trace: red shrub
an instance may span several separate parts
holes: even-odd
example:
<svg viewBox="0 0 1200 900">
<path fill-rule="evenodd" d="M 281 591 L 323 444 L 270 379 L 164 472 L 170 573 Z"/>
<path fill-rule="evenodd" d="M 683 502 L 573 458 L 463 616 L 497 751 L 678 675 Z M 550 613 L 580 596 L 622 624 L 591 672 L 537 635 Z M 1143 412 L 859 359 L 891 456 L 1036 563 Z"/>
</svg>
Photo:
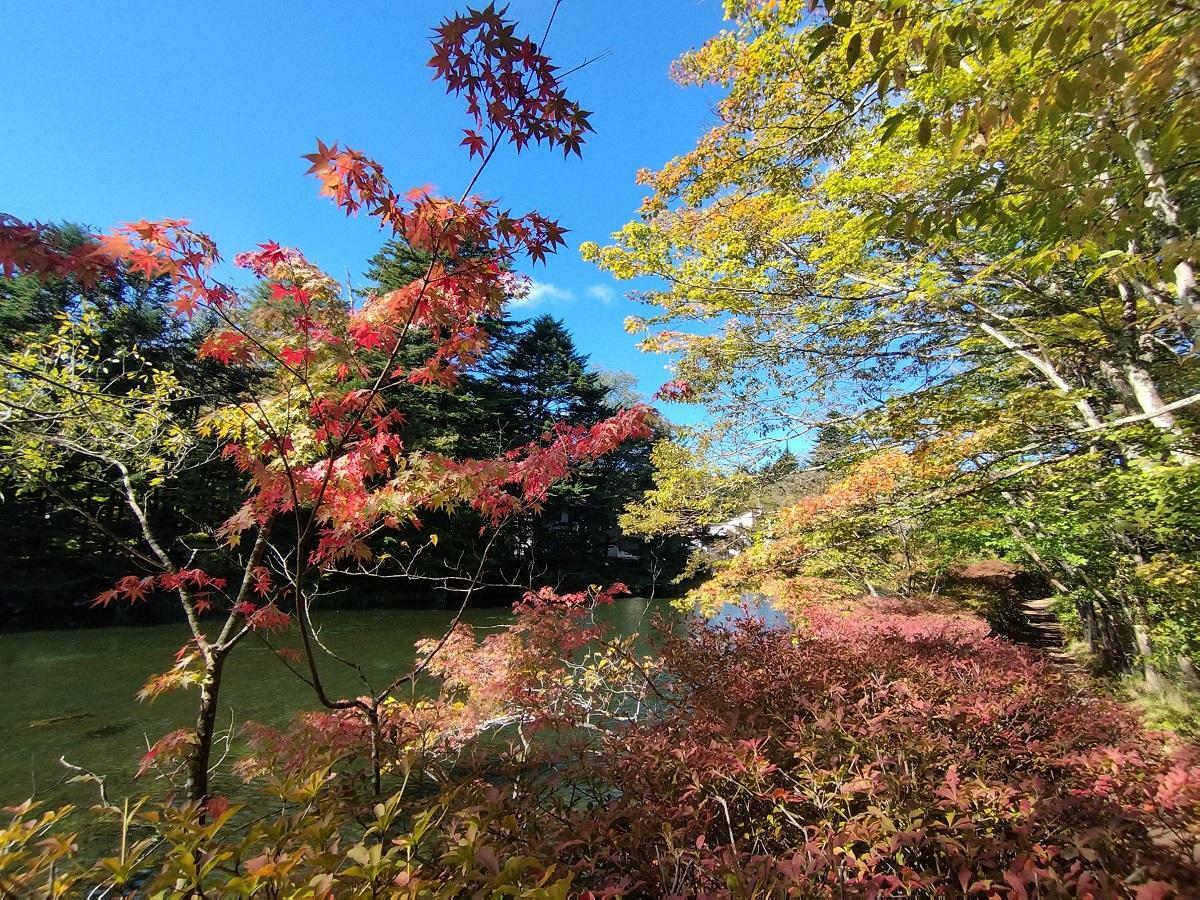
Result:
<svg viewBox="0 0 1200 900">
<path fill-rule="evenodd" d="M 808 628 L 796 634 L 769 629 L 752 618 L 718 631 L 696 624 L 665 643 L 663 660 L 678 699 L 656 723 L 633 728 L 606 742 L 604 762 L 611 791 L 593 810 L 570 819 L 570 852 L 584 883 L 641 892 L 823 896 L 842 888 L 850 896 L 1170 896 L 1169 884 L 1182 896 L 1200 882 L 1194 856 L 1200 836 L 1200 769 L 1195 748 L 1168 749 L 1163 736 L 1148 733 L 1133 713 L 1028 651 L 987 635 L 987 625 L 966 616 L 934 614 L 902 616 L 876 608 L 847 613 L 821 607 L 808 612 Z"/>
</svg>

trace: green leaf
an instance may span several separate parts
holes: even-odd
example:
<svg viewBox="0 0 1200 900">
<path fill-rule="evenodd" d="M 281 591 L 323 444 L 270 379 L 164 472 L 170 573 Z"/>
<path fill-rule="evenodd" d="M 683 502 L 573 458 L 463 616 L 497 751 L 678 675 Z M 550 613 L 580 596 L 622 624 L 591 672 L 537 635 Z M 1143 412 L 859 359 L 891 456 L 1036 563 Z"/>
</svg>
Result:
<svg viewBox="0 0 1200 900">
<path fill-rule="evenodd" d="M 1066 31 L 1062 25 L 1056 25 L 1049 31 L 1048 44 L 1052 52 L 1056 54 L 1060 54 L 1064 48 L 1066 40 Z"/>
<path fill-rule="evenodd" d="M 1014 39 L 1015 33 L 1012 25 L 1006 22 L 994 33 L 998 44 L 1003 53 L 1007 54 L 1011 53 L 1014 43 Z"/>
<path fill-rule="evenodd" d="M 1028 110 L 1030 103 L 1029 95 L 1023 91 L 1018 91 L 1013 96 L 1010 102 L 1009 110 L 1010 114 L 1014 120 L 1019 123 L 1023 121 L 1025 114 Z"/>
<path fill-rule="evenodd" d="M 861 34 L 856 32 L 850 36 L 846 49 L 846 59 L 848 68 L 853 68 L 861 55 L 861 47 L 862 41 Z"/>
<path fill-rule="evenodd" d="M 880 142 L 883 143 L 887 142 L 899 126 L 904 122 L 908 115 L 904 110 L 893 114 L 885 119 L 882 124 L 882 131 L 880 137 Z"/>
<path fill-rule="evenodd" d="M 882 27 L 877 27 L 873 32 L 868 43 L 868 50 L 873 58 L 878 58 L 882 46 L 884 34 Z"/>
<path fill-rule="evenodd" d="M 919 123 L 917 134 L 917 141 L 921 146 L 925 146 L 929 143 L 932 133 L 932 124 L 931 120 L 928 116 L 924 116 Z"/>
<path fill-rule="evenodd" d="M 877 95 L 881 98 L 886 96 L 891 83 L 891 72 L 886 66 L 878 76 L 877 85 Z"/>
<path fill-rule="evenodd" d="M 1055 87 L 1055 102 L 1058 107 L 1065 111 L 1070 109 L 1073 104 L 1073 93 L 1071 79 L 1064 77 L 1059 79 Z"/>
<path fill-rule="evenodd" d="M 811 36 L 815 38 L 815 42 L 809 52 L 808 61 L 813 63 L 832 44 L 837 35 L 836 29 L 828 25 L 823 25 L 813 31 Z"/>
</svg>

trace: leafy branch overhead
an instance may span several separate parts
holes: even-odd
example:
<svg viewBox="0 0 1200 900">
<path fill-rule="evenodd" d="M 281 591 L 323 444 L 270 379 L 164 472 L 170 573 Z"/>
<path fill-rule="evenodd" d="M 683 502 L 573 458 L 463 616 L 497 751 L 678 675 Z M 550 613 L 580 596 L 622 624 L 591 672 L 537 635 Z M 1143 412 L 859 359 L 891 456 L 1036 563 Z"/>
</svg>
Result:
<svg viewBox="0 0 1200 900">
<path fill-rule="evenodd" d="M 1124 669 L 1149 652 L 1157 667 L 1179 671 L 1196 647 L 1177 625 L 1195 620 L 1191 604 L 1148 585 L 1140 574 L 1151 559 L 1193 587 L 1197 384 L 1196 354 L 1197 22 L 1194 9 L 1172 2 L 982 0 L 933 8 L 891 2 L 727 3 L 731 27 L 675 63 L 677 81 L 720 88 L 717 123 L 692 150 L 640 178 L 651 189 L 638 218 L 616 233 L 611 246 L 584 245 L 584 254 L 620 278 L 658 277 L 663 286 L 643 292 L 650 312 L 627 323 L 648 350 L 676 354 L 672 396 L 709 407 L 715 422 L 695 442 L 743 470 L 761 466 L 781 444 L 803 448 L 832 427 L 845 436 L 839 451 L 819 464 L 837 506 L 866 472 L 891 467 L 896 484 L 863 492 L 842 518 L 804 521 L 803 500 L 789 525 L 786 552 L 762 530 L 764 562 L 783 552 L 798 575 L 839 580 L 843 591 L 920 583 L 973 554 L 1008 556 L 1039 572 L 1075 611 L 1075 625 L 1110 666 Z M 679 499 L 664 491 L 649 497 L 647 510 L 669 520 Z M 753 577 L 776 581 L 783 573 L 769 563 Z"/>
</svg>

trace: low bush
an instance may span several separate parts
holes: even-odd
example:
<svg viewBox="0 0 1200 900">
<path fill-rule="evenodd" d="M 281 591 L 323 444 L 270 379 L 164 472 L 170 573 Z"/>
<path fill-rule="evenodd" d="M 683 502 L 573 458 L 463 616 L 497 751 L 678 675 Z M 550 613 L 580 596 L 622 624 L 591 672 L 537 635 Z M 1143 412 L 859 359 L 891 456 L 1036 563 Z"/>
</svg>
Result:
<svg viewBox="0 0 1200 900">
<path fill-rule="evenodd" d="M 556 598 L 547 592 L 524 603 L 515 628 L 481 640 L 459 633 L 437 665 L 442 693 L 410 704 L 397 702 L 385 729 L 391 799 L 372 799 L 362 766 L 370 734 L 328 717 L 305 717 L 289 732 L 256 732 L 257 753 L 241 770 L 274 798 L 257 811 L 187 805 L 127 813 L 121 852 L 92 869 L 72 867 L 71 838 L 62 836 L 63 820 L 19 810 L 0 848 L 0 885 L 22 896 L 51 883 L 140 885 L 168 896 L 530 896 L 889 897 L 904 896 L 1184 898 L 1200 886 L 1200 748 L 1147 728 L 1135 712 L 1035 653 L 989 635 L 988 625 L 972 616 L 889 601 L 809 608 L 799 629 L 778 629 L 748 615 L 719 628 L 698 620 L 662 629 L 654 667 L 595 626 L 588 613 L 607 593 Z"/>
</svg>

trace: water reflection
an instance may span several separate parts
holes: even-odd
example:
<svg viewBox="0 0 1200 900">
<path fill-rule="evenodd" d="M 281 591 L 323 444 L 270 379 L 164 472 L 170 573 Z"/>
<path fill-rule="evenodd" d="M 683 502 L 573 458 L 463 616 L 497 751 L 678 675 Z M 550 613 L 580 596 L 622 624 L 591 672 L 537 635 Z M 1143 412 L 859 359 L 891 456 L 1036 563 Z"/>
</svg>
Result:
<svg viewBox="0 0 1200 900">
<path fill-rule="evenodd" d="M 721 607 L 709 620 L 710 625 L 718 627 L 730 627 L 747 618 L 755 618 L 763 620 L 767 627 L 783 629 L 791 627 L 791 623 L 787 614 L 775 607 L 766 595 L 756 592 L 745 592 L 737 603 L 728 603 Z"/>
</svg>

